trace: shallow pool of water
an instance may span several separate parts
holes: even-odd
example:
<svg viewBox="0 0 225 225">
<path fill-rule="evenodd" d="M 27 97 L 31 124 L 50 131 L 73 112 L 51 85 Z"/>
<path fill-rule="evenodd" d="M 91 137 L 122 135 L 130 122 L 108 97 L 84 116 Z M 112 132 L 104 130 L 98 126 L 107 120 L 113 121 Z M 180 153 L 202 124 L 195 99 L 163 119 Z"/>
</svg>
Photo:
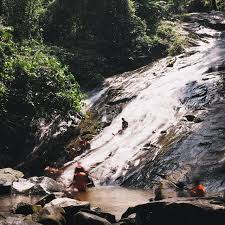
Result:
<svg viewBox="0 0 225 225">
<path fill-rule="evenodd" d="M 88 201 L 90 202 L 92 207 L 98 207 L 102 209 L 103 211 L 108 212 L 114 214 L 118 218 L 120 218 L 123 213 L 130 207 L 135 205 L 147 203 L 149 199 L 153 196 L 151 191 L 142 190 L 136 189 L 130 189 L 121 187 L 109 186 L 103 186 L 99 187 L 96 187 L 88 189 L 87 192 L 81 192 L 76 194 L 76 198 L 82 201 Z"/>
<path fill-rule="evenodd" d="M 72 196 L 74 199 L 78 199 L 82 201 L 89 201 L 92 207 L 97 207 L 101 208 L 104 212 L 108 212 L 114 214 L 118 220 L 124 212 L 130 207 L 135 205 L 147 203 L 149 199 L 153 196 L 152 192 L 150 191 L 135 189 L 125 188 L 117 186 L 102 186 L 98 187 L 90 188 L 85 192 L 80 192 L 76 193 Z M 8 212 L 20 202 L 24 202 L 34 204 L 42 197 L 38 196 L 12 195 L 4 195 L 0 197 L 0 212 Z"/>
</svg>

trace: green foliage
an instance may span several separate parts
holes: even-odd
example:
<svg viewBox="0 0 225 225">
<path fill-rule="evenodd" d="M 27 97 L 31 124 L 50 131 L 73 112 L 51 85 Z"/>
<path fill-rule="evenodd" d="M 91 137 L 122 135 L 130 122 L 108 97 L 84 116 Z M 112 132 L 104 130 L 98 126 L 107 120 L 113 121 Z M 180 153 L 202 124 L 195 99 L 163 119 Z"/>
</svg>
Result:
<svg viewBox="0 0 225 225">
<path fill-rule="evenodd" d="M 1 123 L 0 130 L 0 134 L 3 139 L 2 144 L 6 143 L 7 146 L 9 140 L 17 133 L 17 141 L 14 137 L 14 143 L 22 142 L 29 135 L 31 122 L 36 118 L 44 117 L 47 118 L 56 113 L 67 114 L 68 110 L 75 112 L 81 109 L 83 97 L 79 89 L 79 86 L 72 75 L 68 70 L 68 68 L 64 66 L 54 57 L 49 54 L 49 48 L 35 41 L 26 41 L 20 44 L 13 42 L 10 28 L 0 27 L 0 54 L 1 58 L 0 77 L 0 117 Z"/>
<path fill-rule="evenodd" d="M 82 95 L 79 90 L 79 87 L 71 73 L 69 72 L 67 67 L 63 66 L 56 58 L 48 54 L 48 48 L 45 46 L 35 41 L 27 41 L 20 45 L 13 42 L 9 36 L 8 32 L 1 30 L 1 40 L 5 40 L 0 45 L 0 53 L 2 57 L 2 66 L 0 70 L 0 81 L 5 88 L 0 89 L 5 91 L 7 98 L 4 99 L 6 111 L 12 110 L 12 112 L 19 107 L 24 116 L 32 116 L 38 114 L 44 117 L 47 113 L 51 113 L 57 111 L 65 112 L 71 109 L 80 110 L 81 106 Z"/>
<path fill-rule="evenodd" d="M 54 44 L 59 45 L 67 49 L 73 55 L 73 59 L 66 60 L 69 65 L 71 70 L 77 74 L 79 83 L 84 87 L 92 88 L 102 83 L 103 76 L 112 74 L 126 70 L 136 68 L 148 60 L 150 54 L 149 49 L 150 38 L 147 35 L 147 26 L 144 20 L 137 16 L 134 1 L 130 0 L 111 0 L 107 1 L 103 0 L 88 0 L 84 1 L 78 0 L 72 1 L 64 0 L 59 2 L 56 1 L 49 6 L 42 21 L 44 32 L 44 36 L 45 40 Z"/>
<path fill-rule="evenodd" d="M 25 41 L 16 44 L 13 40 L 11 28 L 1 26 L 0 29 L 0 90 L 0 134 L 1 138 L 0 149 L 7 150 L 7 154 L 14 155 L 16 161 L 23 157 L 26 150 L 19 148 L 26 148 L 29 150 L 34 146 L 34 134 L 36 130 L 35 123 L 39 118 L 49 118 L 56 114 L 67 115 L 69 111 L 72 114 L 81 110 L 83 97 L 80 91 L 78 83 L 75 80 L 73 75 L 69 72 L 67 67 L 62 64 L 57 58 L 51 55 L 51 49 L 43 44 L 33 40 Z"/>
<path fill-rule="evenodd" d="M 170 10 L 170 4 L 165 3 L 167 2 L 159 1 L 140 0 L 139 0 L 136 2 L 137 14 L 140 18 L 144 19 L 147 25 L 148 30 L 148 34 L 154 34 L 159 22 L 163 19 L 167 18 L 169 16 Z"/>
<path fill-rule="evenodd" d="M 225 6 L 224 1 L 220 0 L 131 0 L 26 0 L 0 0 L 0 11 L 4 19 L 4 23 L 13 27 L 16 39 L 22 39 L 31 37 L 40 38 L 42 34 L 44 41 L 50 45 L 56 45 L 57 47 L 50 51 L 52 55 L 57 55 L 61 62 L 68 65 L 71 72 L 77 75 L 76 79 L 83 88 L 93 88 L 102 84 L 103 78 L 114 74 L 137 68 L 146 64 L 156 58 L 170 54 L 172 55 L 183 51 L 183 38 L 180 38 L 175 34 L 179 31 L 171 30 L 172 26 L 166 25 L 161 23 L 162 20 L 171 20 L 175 22 L 176 14 L 197 11 L 204 11 L 216 8 L 223 10 Z"/>
<path fill-rule="evenodd" d="M 166 50 L 169 55 L 175 55 L 183 52 L 186 42 L 185 38 L 181 34 L 181 29 L 179 26 L 179 24 L 173 22 L 167 21 L 162 21 L 159 25 L 159 26 L 156 33 L 156 38 L 160 43 L 165 45 L 167 50 Z"/>
<path fill-rule="evenodd" d="M 224 11 L 225 11 L 225 1 L 223 0 L 217 0 L 216 3 L 217 10 Z M 215 3 L 214 2 L 214 4 L 215 4 Z"/>
<path fill-rule="evenodd" d="M 40 16 L 42 12 L 43 4 L 44 0 L 1 0 L 0 4 L 1 14 L 4 19 L 5 23 L 10 26 L 13 26 L 15 34 L 15 38 L 20 39 L 32 37 L 39 35 L 40 37 L 39 16 Z"/>
</svg>

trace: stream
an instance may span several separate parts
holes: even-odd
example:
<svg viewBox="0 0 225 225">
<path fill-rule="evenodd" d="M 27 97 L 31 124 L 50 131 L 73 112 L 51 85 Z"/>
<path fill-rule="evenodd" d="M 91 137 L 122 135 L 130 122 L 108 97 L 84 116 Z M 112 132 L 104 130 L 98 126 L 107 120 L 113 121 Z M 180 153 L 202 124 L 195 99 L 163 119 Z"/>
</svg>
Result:
<svg viewBox="0 0 225 225">
<path fill-rule="evenodd" d="M 216 150 L 204 147 L 209 143 L 208 137 L 213 134 L 212 140 L 219 136 L 203 126 L 212 128 L 211 119 L 205 119 L 211 111 L 207 109 L 212 106 L 223 100 L 223 94 L 219 93 L 219 89 L 223 86 L 223 78 L 217 68 L 224 63 L 225 47 L 224 33 L 218 31 L 193 24 L 185 24 L 194 32 L 204 38 L 199 39 L 196 45 L 188 49 L 185 53 L 172 58 L 172 66 L 167 64 L 170 58 L 164 59 L 134 71 L 129 72 L 107 79 L 104 87 L 89 99 L 88 105 L 98 105 L 101 100 L 108 108 L 109 106 L 130 98 L 130 102 L 123 106 L 122 110 L 112 121 L 109 126 L 105 127 L 100 134 L 95 137 L 91 142 L 92 149 L 74 159 L 74 162 L 80 161 L 85 168 L 87 169 L 97 185 L 109 185 L 122 184 L 128 180 L 127 186 L 131 186 L 148 188 L 151 183 L 151 169 L 157 169 L 165 174 L 175 174 L 171 177 L 175 181 L 187 179 L 184 176 L 192 176 L 194 168 L 196 173 L 201 173 L 197 169 L 203 166 L 200 162 L 209 159 L 208 153 Z M 69 185 L 73 176 L 74 165 L 70 165 L 65 171 L 61 178 L 66 185 Z M 121 118 L 125 118 L 128 122 L 129 126 L 122 135 L 116 134 L 121 128 Z M 191 123 L 184 117 L 189 114 L 201 118 L 199 123 Z M 117 96 L 115 93 L 108 102 L 104 102 L 105 95 L 110 99 L 110 92 L 117 90 Z M 193 135 L 193 139 L 185 142 L 191 132 Z M 224 145 L 224 141 L 218 140 L 217 143 Z M 177 145 L 178 142 L 183 145 L 182 148 Z M 107 113 L 104 114 L 103 119 L 107 118 Z M 156 161 L 162 157 L 160 164 Z M 163 157 L 166 157 L 166 164 Z M 136 178 L 131 180 L 131 176 Z M 198 134 L 198 139 L 195 138 Z"/>
</svg>

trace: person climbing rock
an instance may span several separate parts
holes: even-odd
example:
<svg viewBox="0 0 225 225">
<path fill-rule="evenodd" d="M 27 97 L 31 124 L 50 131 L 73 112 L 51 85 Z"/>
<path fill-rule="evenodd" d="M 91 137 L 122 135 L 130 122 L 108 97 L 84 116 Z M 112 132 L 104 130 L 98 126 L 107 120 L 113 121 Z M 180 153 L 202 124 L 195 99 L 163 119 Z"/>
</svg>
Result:
<svg viewBox="0 0 225 225">
<path fill-rule="evenodd" d="M 163 193 L 164 184 L 161 182 L 155 190 L 154 192 L 155 196 L 154 200 L 156 201 L 160 200 L 165 199 L 165 195 Z"/>
<path fill-rule="evenodd" d="M 123 117 L 122 119 L 122 130 L 124 130 L 128 128 L 128 123 Z"/>
<path fill-rule="evenodd" d="M 82 151 L 86 149 L 86 140 L 80 137 L 79 140 L 79 145 L 80 151 Z"/>
<path fill-rule="evenodd" d="M 199 179 L 196 179 L 194 183 L 194 185 L 192 189 L 191 188 L 189 192 L 191 197 L 204 197 L 206 195 L 206 191 L 204 185 L 202 184 L 201 183 Z"/>
<path fill-rule="evenodd" d="M 123 117 L 122 120 L 122 129 L 121 129 L 116 133 L 120 135 L 123 134 L 124 130 L 126 130 L 128 127 L 128 123 Z M 115 134 L 113 133 L 111 134 L 115 136 Z"/>
</svg>

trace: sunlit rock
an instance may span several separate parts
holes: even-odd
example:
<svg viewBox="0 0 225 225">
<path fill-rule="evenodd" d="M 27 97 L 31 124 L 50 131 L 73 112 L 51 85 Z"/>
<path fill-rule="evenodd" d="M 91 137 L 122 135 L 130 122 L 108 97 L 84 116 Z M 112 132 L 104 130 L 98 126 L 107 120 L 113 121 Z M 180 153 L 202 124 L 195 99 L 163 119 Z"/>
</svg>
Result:
<svg viewBox="0 0 225 225">
<path fill-rule="evenodd" d="M 18 181 L 18 179 L 24 176 L 24 174 L 22 172 L 15 170 L 11 168 L 3 168 L 5 169 L 0 169 L 0 194 L 5 194 L 10 192 L 11 191 L 11 187 L 13 183 L 13 182 Z"/>
<path fill-rule="evenodd" d="M 65 211 L 67 216 L 69 217 L 77 213 L 80 209 L 84 208 L 85 209 L 90 209 L 90 204 L 89 202 L 74 200 L 76 199 L 64 198 L 58 198 L 54 200 L 47 204 L 46 203 L 46 207 L 50 207 L 55 206 L 63 208 Z"/>
<path fill-rule="evenodd" d="M 61 185 L 54 180 L 50 178 L 46 177 L 31 177 L 33 178 L 25 179 L 19 179 L 19 181 L 13 183 L 12 189 L 14 193 L 33 194 L 39 194 L 39 195 L 48 193 L 59 192 L 63 190 L 63 189 L 62 185 Z"/>
</svg>

